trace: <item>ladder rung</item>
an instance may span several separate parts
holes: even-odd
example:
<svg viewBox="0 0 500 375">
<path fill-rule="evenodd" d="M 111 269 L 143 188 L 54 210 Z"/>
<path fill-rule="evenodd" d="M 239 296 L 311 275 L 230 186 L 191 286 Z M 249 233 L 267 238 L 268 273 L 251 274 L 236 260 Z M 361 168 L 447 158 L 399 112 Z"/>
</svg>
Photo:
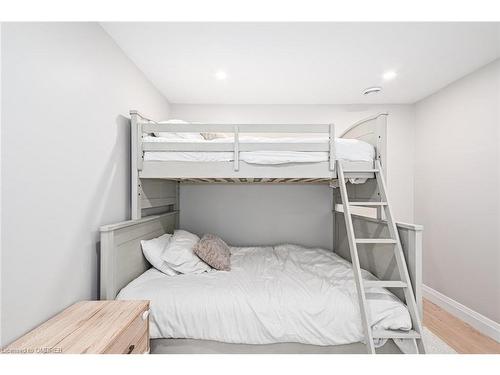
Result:
<svg viewBox="0 0 500 375">
<path fill-rule="evenodd" d="M 363 202 L 350 202 L 348 203 L 352 206 L 386 206 L 387 204 L 387 202 L 374 202 L 367 201 Z"/>
<path fill-rule="evenodd" d="M 363 284 L 365 288 L 375 287 L 384 288 L 406 288 L 407 284 L 406 283 L 402 281 L 382 280 L 370 280 L 368 281 L 364 281 Z"/>
<path fill-rule="evenodd" d="M 420 339 L 421 335 L 417 332 L 413 330 L 406 331 L 398 330 L 374 330 L 372 334 L 373 338 L 386 339 L 392 339 L 396 338 L 405 339 Z"/>
<path fill-rule="evenodd" d="M 355 240 L 355 242 L 361 244 L 396 244 L 397 242 L 396 240 L 388 238 L 382 238 L 384 239 L 378 238 L 359 238 Z"/>
<path fill-rule="evenodd" d="M 375 173 L 380 171 L 377 169 L 361 169 L 359 170 L 343 170 L 344 173 Z"/>
</svg>

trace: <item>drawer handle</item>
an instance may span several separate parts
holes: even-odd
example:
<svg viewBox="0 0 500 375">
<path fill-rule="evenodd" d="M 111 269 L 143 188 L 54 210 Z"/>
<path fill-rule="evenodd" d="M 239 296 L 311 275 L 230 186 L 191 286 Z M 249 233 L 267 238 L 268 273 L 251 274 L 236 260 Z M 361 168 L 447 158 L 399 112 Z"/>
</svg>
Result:
<svg viewBox="0 0 500 375">
<path fill-rule="evenodd" d="M 142 320 L 144 320 L 144 321 L 148 319 L 150 312 L 151 311 L 147 310 L 143 312 L 142 316 Z"/>
<path fill-rule="evenodd" d="M 135 347 L 135 345 L 130 345 L 128 349 L 129 349 L 127 353 L 127 354 L 131 354 Z"/>
</svg>

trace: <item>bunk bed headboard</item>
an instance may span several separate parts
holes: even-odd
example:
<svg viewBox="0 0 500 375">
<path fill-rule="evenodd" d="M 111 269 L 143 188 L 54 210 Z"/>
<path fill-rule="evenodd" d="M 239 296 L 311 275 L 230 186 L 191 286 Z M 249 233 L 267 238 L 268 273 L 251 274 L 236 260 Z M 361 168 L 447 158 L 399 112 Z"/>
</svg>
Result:
<svg viewBox="0 0 500 375">
<path fill-rule="evenodd" d="M 359 121 L 352 125 L 341 134 L 340 138 L 358 139 L 371 144 L 376 148 L 376 157 L 381 163 L 385 174 L 387 169 L 387 121 L 388 113 L 381 113 Z"/>
<path fill-rule="evenodd" d="M 140 241 L 154 238 L 160 236 L 165 233 L 172 233 L 177 228 L 178 216 L 177 210 L 159 215 L 150 216 L 137 220 L 132 220 L 110 225 L 102 226 L 100 229 L 101 236 L 100 259 L 100 300 L 110 300 L 115 299 L 119 291 L 130 282 L 151 267 L 143 255 Z"/>
</svg>

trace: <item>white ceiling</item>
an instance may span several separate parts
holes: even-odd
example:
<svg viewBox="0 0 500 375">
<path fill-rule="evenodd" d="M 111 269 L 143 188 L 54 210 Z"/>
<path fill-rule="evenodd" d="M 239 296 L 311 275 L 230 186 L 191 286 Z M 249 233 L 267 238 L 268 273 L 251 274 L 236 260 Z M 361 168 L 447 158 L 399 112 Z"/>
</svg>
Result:
<svg viewBox="0 0 500 375">
<path fill-rule="evenodd" d="M 455 80 L 500 57 L 500 23 L 102 23 L 105 29 L 125 52 L 167 98 L 172 103 L 263 104 L 335 104 L 358 103 L 412 103 L 434 92 Z M 383 93 L 367 96 L 362 95 L 363 89 L 373 85 L 383 85 Z M 398 74 L 396 79 L 385 83 L 381 76 L 385 70 L 395 70 Z M 215 80 L 215 72 L 222 69 L 228 74 L 225 81 Z"/>
</svg>

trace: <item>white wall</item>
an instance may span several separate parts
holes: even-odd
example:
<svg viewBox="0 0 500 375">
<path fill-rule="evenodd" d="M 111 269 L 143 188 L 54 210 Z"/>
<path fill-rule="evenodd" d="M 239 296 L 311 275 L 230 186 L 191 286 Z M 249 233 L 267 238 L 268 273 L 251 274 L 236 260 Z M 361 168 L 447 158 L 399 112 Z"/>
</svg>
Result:
<svg viewBox="0 0 500 375">
<path fill-rule="evenodd" d="M 250 246 L 292 243 L 310 247 L 319 247 L 332 249 L 332 192 L 327 186 L 311 185 L 229 185 L 209 184 L 203 185 L 187 184 L 180 187 L 180 227 L 201 235 L 205 233 L 215 233 L 233 246 Z"/>
<path fill-rule="evenodd" d="M 168 116 L 168 103 L 97 23 L 63 23 L 25 24 L 9 23 L 2 26 L 2 165 L 2 254 L 1 262 L 2 322 L 1 343 L 5 344 L 77 300 L 96 298 L 98 287 L 98 260 L 97 251 L 98 229 L 101 224 L 127 219 L 130 213 L 129 194 L 129 130 L 128 111 L 133 108 L 163 119 Z"/>
<path fill-rule="evenodd" d="M 500 322 L 500 140 L 500 59 L 459 80 L 416 104 L 416 136 L 415 215 L 416 221 L 424 225 L 424 284 L 491 319 Z"/>
</svg>

